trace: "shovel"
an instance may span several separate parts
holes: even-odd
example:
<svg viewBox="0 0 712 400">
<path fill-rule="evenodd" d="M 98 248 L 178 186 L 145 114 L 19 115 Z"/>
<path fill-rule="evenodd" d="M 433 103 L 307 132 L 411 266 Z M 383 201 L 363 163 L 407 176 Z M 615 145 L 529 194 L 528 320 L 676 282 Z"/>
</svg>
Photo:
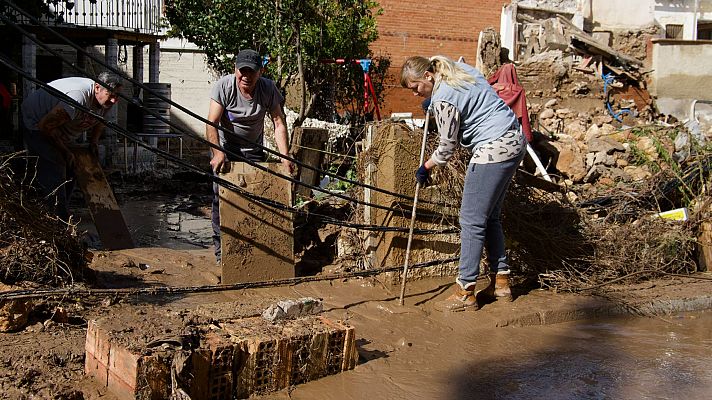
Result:
<svg viewBox="0 0 712 400">
<path fill-rule="evenodd" d="M 416 184 L 410 224 L 406 251 L 402 277 L 401 290 L 399 300 L 399 305 L 403 307 L 407 275 L 410 258 L 410 254 L 413 235 L 414 225 L 416 217 L 416 212 L 418 200 L 419 192 L 421 185 L 418 180 Z M 430 117 L 430 112 L 429 108 L 426 112 L 420 156 L 420 161 L 419 166 L 423 165 L 425 152 L 426 142 Z"/>
</svg>

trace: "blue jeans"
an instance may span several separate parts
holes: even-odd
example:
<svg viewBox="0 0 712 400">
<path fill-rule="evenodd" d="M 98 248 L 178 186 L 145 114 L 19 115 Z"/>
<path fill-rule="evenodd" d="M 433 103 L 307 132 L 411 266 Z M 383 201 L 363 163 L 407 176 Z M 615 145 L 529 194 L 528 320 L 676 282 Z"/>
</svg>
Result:
<svg viewBox="0 0 712 400">
<path fill-rule="evenodd" d="M 524 151 L 520 156 L 503 162 L 487 164 L 469 164 L 466 174 L 459 220 L 461 228 L 461 250 L 458 283 L 465 289 L 473 288 L 480 271 L 480 260 L 485 246 L 487 250 L 490 273 L 510 271 L 504 245 L 504 236 L 500 218 L 502 203 L 511 180 L 524 154 Z"/>
<path fill-rule="evenodd" d="M 74 173 L 66 164 L 64 157 L 57 147 L 48 141 L 40 131 L 25 129 L 22 137 L 29 157 L 36 158 L 36 178 L 37 188 L 49 207 L 64 221 L 68 221 L 69 217 L 68 201 L 74 188 Z M 35 159 L 30 159 L 28 163 L 34 163 Z"/>
</svg>

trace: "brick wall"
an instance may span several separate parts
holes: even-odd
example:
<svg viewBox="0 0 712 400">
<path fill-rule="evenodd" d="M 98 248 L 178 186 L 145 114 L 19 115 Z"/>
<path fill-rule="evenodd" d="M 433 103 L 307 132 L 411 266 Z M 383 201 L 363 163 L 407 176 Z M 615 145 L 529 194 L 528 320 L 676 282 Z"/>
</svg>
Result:
<svg viewBox="0 0 712 400">
<path fill-rule="evenodd" d="M 375 55 L 390 56 L 392 64 L 391 76 L 385 100 L 381 106 L 382 116 L 388 116 L 392 112 L 403 112 L 412 111 L 417 116 L 421 116 L 420 103 L 422 99 L 414 97 L 411 91 L 401 88 L 399 84 L 399 73 L 404 60 L 411 55 L 431 56 L 438 54 L 447 56 L 456 60 L 461 56 L 465 57 L 466 61 L 474 65 L 479 32 L 489 26 L 499 30 L 500 17 L 502 6 L 511 2 L 503 0 L 432 0 L 428 2 L 409 0 L 379 0 L 384 13 L 377 19 L 379 34 L 379 39 L 370 46 Z"/>
</svg>

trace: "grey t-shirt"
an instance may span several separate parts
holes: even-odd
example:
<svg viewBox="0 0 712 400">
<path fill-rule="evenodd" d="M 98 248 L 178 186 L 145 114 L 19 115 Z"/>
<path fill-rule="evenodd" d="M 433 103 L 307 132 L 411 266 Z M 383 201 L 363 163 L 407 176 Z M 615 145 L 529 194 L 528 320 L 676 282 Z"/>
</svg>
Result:
<svg viewBox="0 0 712 400">
<path fill-rule="evenodd" d="M 262 145 L 264 137 L 264 119 L 266 114 L 282 106 L 283 97 L 272 80 L 262 77 L 258 80 L 253 97 L 250 101 L 244 97 L 237 86 L 235 74 L 230 74 L 219 79 L 213 87 L 211 93 L 211 98 L 224 107 L 220 122 L 221 126 L 234 133 L 234 135 L 228 134 L 219 129 L 219 136 L 220 144 L 229 152 L 240 154 L 251 160 L 264 161 L 265 157 L 264 151 L 254 143 Z M 229 160 L 236 161 L 236 157 L 226 154 Z"/>
<path fill-rule="evenodd" d="M 42 118 L 52 110 L 57 104 L 61 104 L 71 119 L 70 121 L 59 128 L 62 141 L 69 142 L 75 139 L 98 123 L 96 118 L 61 99 L 43 89 L 39 89 L 27 97 L 22 104 L 23 123 L 27 129 L 39 131 L 38 124 Z M 104 116 L 107 110 L 97 104 L 94 100 L 94 81 L 88 78 L 70 77 L 49 82 L 49 86 L 53 87 L 100 116 Z"/>
</svg>

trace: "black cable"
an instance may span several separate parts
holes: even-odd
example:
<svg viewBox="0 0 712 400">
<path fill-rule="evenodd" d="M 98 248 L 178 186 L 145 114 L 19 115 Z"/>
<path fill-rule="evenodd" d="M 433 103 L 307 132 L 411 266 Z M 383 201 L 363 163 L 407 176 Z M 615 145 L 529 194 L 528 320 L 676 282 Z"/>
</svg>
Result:
<svg viewBox="0 0 712 400">
<path fill-rule="evenodd" d="M 317 217 L 326 223 L 348 227 L 361 230 L 391 232 L 395 231 L 408 232 L 408 228 L 402 228 L 372 225 L 354 224 L 338 220 L 332 217 L 316 213 L 302 211 L 270 199 L 255 195 L 230 182 L 212 174 L 206 172 L 201 168 L 157 148 L 151 146 L 131 136 L 129 132 L 123 128 L 95 113 L 87 107 L 79 103 L 62 92 L 31 76 L 0 53 L 0 62 L 24 77 L 32 81 L 59 98 L 97 119 L 102 124 L 118 132 L 124 137 L 140 146 L 177 164 L 195 171 L 209 180 L 219 184 L 246 198 L 263 204 L 279 210 L 286 211 L 291 213 Z M 452 233 L 458 230 L 451 228 L 443 230 L 430 230 L 418 229 L 413 233 L 422 234 L 433 234 Z"/>
<path fill-rule="evenodd" d="M 331 195 L 348 201 L 367 206 L 380 209 L 391 212 L 400 210 L 377 204 L 368 202 L 351 197 L 338 193 L 331 192 L 318 186 L 305 183 L 283 174 L 273 171 L 257 162 L 248 159 L 236 153 L 231 152 L 200 137 L 184 131 L 178 126 L 179 131 L 213 148 L 221 150 L 240 159 L 244 162 L 258 169 L 294 183 L 299 184 L 307 188 Z M 171 126 L 176 127 L 162 116 L 150 109 L 145 109 L 152 115 L 165 122 L 168 122 Z M 37 43 L 51 53 L 58 57 L 62 57 L 50 48 L 33 39 Z M 435 219 L 443 215 L 426 213 L 420 216 Z M 71 66 L 83 75 L 86 72 L 73 65 Z M 131 101 L 133 100 L 122 94 L 118 93 L 121 98 Z M 129 135 L 128 137 L 133 141 L 136 141 Z M 71 64 L 65 61 L 69 66 Z"/>
<path fill-rule="evenodd" d="M 164 117 L 151 109 L 146 109 L 143 111 L 148 111 L 151 115 L 175 128 L 180 132 L 212 148 L 220 150 L 256 168 L 307 188 L 331 195 L 348 201 L 363 205 L 388 211 L 397 211 L 399 210 L 377 204 L 368 202 L 337 193 L 331 192 L 320 187 L 302 182 L 291 177 L 269 169 L 252 160 L 250 160 L 239 154 L 228 151 L 221 146 L 216 145 L 201 137 L 192 133 L 187 132 Z M 0 18 L 13 25 L 18 30 L 25 35 L 31 40 L 45 49 L 79 72 L 80 74 L 87 75 L 83 70 L 63 59 L 64 58 L 50 47 L 29 35 L 30 34 L 0 14 Z M 121 71 L 115 69 L 94 58 L 88 53 L 85 54 L 110 70 L 117 73 L 123 77 Z M 441 215 L 425 213 L 421 217 L 437 218 Z M 129 101 L 134 100 L 121 93 L 116 93 L 122 98 Z M 378 191 L 387 193 L 391 193 L 383 189 L 373 188 Z M 151 89 L 147 89 L 143 84 L 139 85 L 150 92 L 154 93 Z M 412 200 L 412 198 L 402 195 L 397 196 Z M 108 87 L 105 83 L 95 80 L 104 86 Z M 155 94 L 160 98 L 165 99 L 161 94 Z M 132 79 L 126 79 L 132 82 L 138 83 Z M 344 181 L 353 182 L 357 182 L 344 179 Z M 275 151 L 269 149 L 270 153 Z M 429 203 L 426 200 L 422 203 Z M 332 175 L 338 177 L 337 175 L 330 173 Z M 224 128 L 220 129 L 227 132 Z M 283 157 L 291 160 L 289 157 Z"/>
<path fill-rule="evenodd" d="M 35 24 L 44 28 L 76 50 L 110 71 L 119 75 L 133 84 L 151 93 L 156 97 L 179 109 L 197 120 L 210 125 L 226 134 L 235 136 L 235 133 L 196 114 L 188 109 L 156 92 L 131 77 L 125 76 L 123 72 L 106 63 L 88 52 L 47 25 L 18 7 L 12 2 L 8 2 L 14 9 L 22 14 Z M 286 159 L 296 164 L 324 175 L 330 176 L 353 185 L 370 189 L 378 192 L 410 201 L 414 201 L 413 197 L 393 192 L 357 181 L 352 180 L 307 164 L 274 150 L 259 143 L 252 143 L 262 150 L 278 157 Z M 167 122 L 171 127 L 176 128 L 181 132 L 202 142 L 207 141 L 211 147 L 240 158 L 245 158 L 239 155 L 225 151 L 221 146 L 217 146 L 202 138 L 182 130 L 163 117 L 151 111 L 151 114 L 163 122 Z M 45 45 L 41 44 L 27 32 L 5 17 L 0 15 L 3 20 L 11 25 L 33 41 L 44 48 L 50 50 Z M 313 189 L 314 187 L 272 171 L 263 169 L 267 172 L 301 185 Z M 457 206 L 444 203 L 433 202 L 428 200 L 418 200 L 422 203 L 449 207 L 457 207 Z M 70 63 L 67 63 L 77 70 L 82 73 L 80 69 Z M 118 94 L 123 98 L 130 101 L 126 95 Z M 245 159 L 245 162 L 252 164 L 251 160 Z M 318 191 L 327 192 L 318 187 Z"/>
<path fill-rule="evenodd" d="M 157 287 L 134 289 L 35 289 L 0 292 L 0 300 L 13 299 L 13 300 L 56 296 L 65 296 L 82 297 L 116 295 L 122 294 L 129 295 L 172 295 L 184 293 L 201 293 L 269 287 L 293 285 L 301 283 L 332 280 L 359 277 L 366 277 L 388 272 L 402 271 L 402 266 L 388 267 L 336 274 L 317 276 L 288 278 L 276 280 L 219 285 L 211 285 L 187 287 Z M 460 257 L 452 257 L 446 259 L 436 260 L 415 264 L 409 268 L 416 269 L 458 261 Z"/>
</svg>

